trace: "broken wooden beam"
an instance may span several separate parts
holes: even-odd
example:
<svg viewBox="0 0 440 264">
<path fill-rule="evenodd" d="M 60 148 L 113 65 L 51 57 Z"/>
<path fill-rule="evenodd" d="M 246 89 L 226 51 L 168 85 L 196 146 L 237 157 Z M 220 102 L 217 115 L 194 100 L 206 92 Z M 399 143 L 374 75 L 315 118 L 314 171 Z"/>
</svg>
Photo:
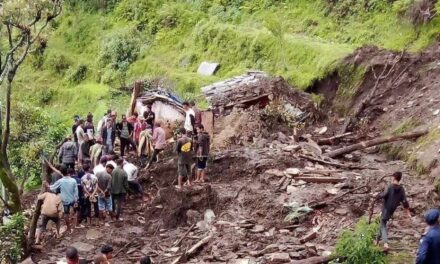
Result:
<svg viewBox="0 0 440 264">
<path fill-rule="evenodd" d="M 332 256 L 316 256 L 318 257 L 313 257 L 301 260 L 297 260 L 290 263 L 297 264 L 323 264 L 328 263 L 333 260 L 337 258 L 338 257 Z"/>
<path fill-rule="evenodd" d="M 334 144 L 336 140 L 341 139 L 345 137 L 349 136 L 353 134 L 352 132 L 348 132 L 348 133 L 339 134 L 328 138 L 325 138 L 319 139 L 316 141 L 318 145 L 332 145 Z"/>
<path fill-rule="evenodd" d="M 180 245 L 182 242 L 188 235 L 191 231 L 196 225 L 198 223 L 194 223 L 185 233 L 179 240 L 175 242 L 173 246 L 175 246 L 175 247 Z"/>
<path fill-rule="evenodd" d="M 346 179 L 347 178 L 335 177 L 318 177 L 305 176 L 301 176 L 293 178 L 298 181 L 301 180 L 308 183 L 340 183 L 345 181 Z"/>
<path fill-rule="evenodd" d="M 367 169 L 374 170 L 378 170 L 377 168 L 371 167 L 367 167 L 352 165 L 343 164 L 334 162 L 331 162 L 316 158 L 306 155 L 304 155 L 300 154 L 299 157 L 325 165 L 334 166 L 332 167 L 350 169 L 354 170 L 358 169 L 360 170 Z"/>
<path fill-rule="evenodd" d="M 318 234 L 317 231 L 314 230 L 308 234 L 304 236 L 300 239 L 300 243 L 304 244 L 316 238 Z"/>
<path fill-rule="evenodd" d="M 372 140 L 362 142 L 345 147 L 332 151 L 326 154 L 327 157 L 334 158 L 358 150 L 363 149 L 374 146 L 392 142 L 408 139 L 418 138 L 419 137 L 428 134 L 429 130 L 427 129 L 417 131 L 404 133 L 396 135 L 383 136 Z"/>
</svg>

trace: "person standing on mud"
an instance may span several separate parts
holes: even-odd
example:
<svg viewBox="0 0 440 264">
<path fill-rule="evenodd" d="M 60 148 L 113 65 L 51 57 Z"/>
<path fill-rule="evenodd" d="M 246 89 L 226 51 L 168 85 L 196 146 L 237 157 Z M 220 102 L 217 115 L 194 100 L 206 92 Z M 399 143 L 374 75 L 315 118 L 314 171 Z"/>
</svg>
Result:
<svg viewBox="0 0 440 264">
<path fill-rule="evenodd" d="M 128 177 L 127 173 L 123 169 L 124 159 L 120 158 L 116 162 L 117 166 L 112 173 L 112 185 L 111 190 L 113 202 L 114 214 L 115 218 L 120 221 L 124 220 L 121 218 L 126 197 L 128 190 Z"/>
<path fill-rule="evenodd" d="M 145 120 L 146 124 L 146 128 L 150 130 L 150 134 L 152 134 L 154 128 L 153 128 L 155 121 L 155 114 L 152 110 L 152 105 L 148 105 L 147 104 L 146 109 L 143 114 L 143 116 Z"/>
<path fill-rule="evenodd" d="M 197 108 L 195 102 L 193 101 L 192 100 L 190 104 L 191 106 L 191 107 L 194 112 L 194 128 L 197 129 L 201 124 L 202 126 L 202 114 L 201 110 Z M 196 130 L 195 132 L 197 132 Z"/>
<path fill-rule="evenodd" d="M 440 227 L 439 223 L 440 211 L 437 209 L 429 209 L 425 215 L 425 220 L 429 227 L 429 229 L 426 234 L 422 237 L 420 246 L 419 247 L 417 255 L 416 264 L 440 264 Z"/>
<path fill-rule="evenodd" d="M 200 124 L 197 128 L 198 135 L 197 136 L 197 151 L 196 149 L 197 165 L 196 178 L 195 182 L 199 182 L 204 183 L 206 180 L 206 174 L 205 172 L 209 155 L 210 149 L 210 135 L 204 130 L 204 126 Z"/>
<path fill-rule="evenodd" d="M 87 141 L 87 137 L 84 131 L 84 120 L 80 119 L 78 125 L 76 132 L 76 134 L 78 142 L 78 162 L 81 166 L 84 158 L 84 151 L 83 153 L 84 145 Z"/>
<path fill-rule="evenodd" d="M 154 150 L 148 163 L 146 167 L 147 168 L 149 168 L 153 162 L 157 162 L 158 160 L 157 155 L 165 149 L 167 143 L 166 140 L 166 135 L 164 130 L 161 126 L 160 122 L 155 122 L 155 127 L 152 138 L 152 141 L 154 145 Z"/>
<path fill-rule="evenodd" d="M 384 249 L 388 250 L 389 246 L 388 243 L 387 222 L 392 218 L 395 211 L 400 204 L 402 204 L 406 210 L 409 218 L 411 218 L 411 214 L 409 210 L 409 205 L 406 197 L 405 190 L 400 184 L 402 177 L 402 173 L 399 171 L 393 173 L 393 182 L 388 186 L 386 190 L 378 195 L 377 200 L 383 199 L 383 204 L 382 208 L 380 228 L 379 233 L 377 237 L 377 242 L 378 244 L 381 237 L 384 244 Z"/>
<path fill-rule="evenodd" d="M 73 141 L 76 143 L 78 143 L 78 140 L 77 136 L 76 131 L 79 125 L 79 123 L 80 117 L 78 115 L 74 115 L 74 122 L 72 126 L 72 131 Z"/>
<path fill-rule="evenodd" d="M 194 134 L 195 122 L 195 114 L 190 105 L 188 102 L 183 102 L 183 104 L 182 104 L 185 111 L 185 117 L 184 128 L 186 131 L 187 136 L 191 138 Z"/>
<path fill-rule="evenodd" d="M 186 176 L 187 179 L 185 186 L 191 186 L 191 167 L 193 155 L 192 154 L 192 140 L 187 136 L 186 132 L 187 132 L 185 128 L 180 128 L 178 132 L 178 139 L 176 143 L 176 150 L 178 157 L 178 184 L 177 189 L 181 189 L 183 185 L 183 181 Z"/>
<path fill-rule="evenodd" d="M 103 142 L 104 147 L 103 148 L 103 155 L 113 152 L 115 140 L 116 138 L 116 131 L 113 125 L 113 123 L 112 119 L 108 119 L 104 128 L 102 129 L 101 134 L 101 135 Z"/>
<path fill-rule="evenodd" d="M 48 222 L 50 221 L 54 222 L 56 226 L 56 230 L 57 238 L 60 237 L 60 233 L 61 217 L 63 213 L 63 204 L 60 197 L 54 193 L 50 192 L 48 187 L 45 185 L 45 192 L 38 195 L 38 200 L 42 200 L 43 202 L 41 209 L 41 216 L 42 214 L 41 224 L 38 228 L 36 234 L 36 244 L 40 243 L 42 235 L 46 230 Z"/>
<path fill-rule="evenodd" d="M 112 182 L 112 178 L 111 174 L 112 174 L 114 168 L 112 164 L 107 164 L 104 171 L 101 171 L 96 174 L 97 180 L 98 190 L 97 188 L 98 194 L 98 205 L 100 218 L 104 223 L 105 226 L 110 226 L 105 222 L 107 216 L 111 216 L 113 209 L 111 193 Z"/>
<path fill-rule="evenodd" d="M 137 179 L 139 170 L 138 171 L 138 167 L 134 165 L 134 164 L 124 160 L 123 166 L 123 170 L 127 173 L 128 179 L 128 186 L 131 192 L 137 195 L 140 195 L 141 199 L 143 196 L 143 189 L 141 185 L 138 181 Z"/>
<path fill-rule="evenodd" d="M 97 202 L 97 189 L 98 189 L 96 176 L 90 172 L 90 167 L 87 163 L 83 167 L 85 174 L 81 179 L 81 183 L 83 187 L 84 195 L 84 216 L 87 220 L 88 224 L 91 225 L 92 223 L 92 207 L 94 212 L 96 220 L 99 216 L 99 210 Z"/>
<path fill-rule="evenodd" d="M 64 219 L 66 223 L 68 233 L 72 231 L 70 223 L 70 213 L 72 208 L 77 207 L 79 197 L 77 184 L 76 180 L 72 178 L 68 173 L 67 175 L 63 175 L 63 177 L 52 185 L 49 186 L 48 183 L 46 183 L 52 192 L 60 191 L 60 197 L 63 203 Z M 55 171 L 60 174 L 61 174 L 51 163 L 47 163 L 51 170 Z"/>
<path fill-rule="evenodd" d="M 133 126 L 127 120 L 126 116 L 122 114 L 122 121 L 116 125 L 117 130 L 119 138 L 120 138 L 120 153 L 123 158 L 125 155 L 126 148 L 128 153 L 131 145 L 132 146 L 136 149 L 136 146 L 132 139 L 133 133 Z"/>
<path fill-rule="evenodd" d="M 58 157 L 60 162 L 65 166 L 68 168 L 75 168 L 75 163 L 78 156 L 78 150 L 76 144 L 77 143 L 72 142 L 71 138 L 70 136 L 66 138 L 66 142 L 64 142 L 60 149 Z"/>
</svg>

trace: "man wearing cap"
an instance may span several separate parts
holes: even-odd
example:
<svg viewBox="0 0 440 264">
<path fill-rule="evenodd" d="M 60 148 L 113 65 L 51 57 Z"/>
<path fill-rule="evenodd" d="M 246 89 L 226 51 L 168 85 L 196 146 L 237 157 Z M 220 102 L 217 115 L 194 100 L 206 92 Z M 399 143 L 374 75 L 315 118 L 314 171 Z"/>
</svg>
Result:
<svg viewBox="0 0 440 264">
<path fill-rule="evenodd" d="M 427 233 L 422 237 L 421 242 L 417 255 L 416 264 L 440 264 L 440 228 L 439 223 L 440 211 L 436 209 L 429 209 L 425 215 L 425 222 L 429 225 L 429 229 Z"/>
</svg>

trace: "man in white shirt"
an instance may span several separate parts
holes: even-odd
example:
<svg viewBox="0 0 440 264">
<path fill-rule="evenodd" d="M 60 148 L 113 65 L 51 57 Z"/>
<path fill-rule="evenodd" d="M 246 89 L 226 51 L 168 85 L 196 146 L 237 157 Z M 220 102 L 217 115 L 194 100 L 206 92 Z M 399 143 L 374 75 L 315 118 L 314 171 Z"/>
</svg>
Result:
<svg viewBox="0 0 440 264">
<path fill-rule="evenodd" d="M 129 162 L 125 161 L 124 160 L 123 170 L 127 173 L 128 179 L 128 185 L 131 191 L 135 193 L 135 194 L 139 194 L 142 198 L 143 194 L 143 189 L 142 187 L 137 180 L 138 172 L 139 171 L 137 167 L 133 164 Z"/>
<path fill-rule="evenodd" d="M 107 163 L 107 157 L 103 156 L 102 158 L 101 156 L 100 163 L 95 167 L 94 167 L 93 171 L 94 175 L 96 175 L 100 172 L 106 171 L 106 168 L 105 167 Z"/>
<path fill-rule="evenodd" d="M 78 162 L 81 166 L 84 158 L 83 149 L 83 145 L 86 141 L 86 134 L 84 131 L 84 120 L 80 119 L 82 120 L 79 120 L 77 129 L 76 130 L 76 134 L 78 141 Z"/>
<path fill-rule="evenodd" d="M 186 114 L 185 119 L 184 127 L 186 131 L 188 137 L 192 138 L 193 134 L 194 136 L 195 120 L 195 113 L 188 102 L 185 102 L 182 104 Z"/>
</svg>

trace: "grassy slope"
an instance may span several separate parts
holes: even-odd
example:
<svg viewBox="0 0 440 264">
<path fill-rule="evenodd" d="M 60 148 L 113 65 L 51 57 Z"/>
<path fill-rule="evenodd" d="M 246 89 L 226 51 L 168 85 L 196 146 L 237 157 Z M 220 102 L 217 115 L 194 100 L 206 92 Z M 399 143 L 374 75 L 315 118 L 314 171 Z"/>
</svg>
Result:
<svg viewBox="0 0 440 264">
<path fill-rule="evenodd" d="M 435 18 L 431 23 L 420 28 L 420 34 L 418 38 L 414 27 L 397 15 L 395 9 L 384 0 L 376 0 L 379 6 L 369 11 L 354 12 L 342 17 L 335 11 L 330 11 L 326 0 L 271 1 L 278 4 L 267 4 L 270 0 L 252 1 L 230 1 L 228 7 L 205 3 L 222 1 L 152 1 L 146 10 L 134 8 L 149 1 L 143 0 L 123 0 L 114 10 L 106 13 L 86 10 L 79 7 L 67 9 L 59 20 L 59 24 L 50 34 L 45 62 L 39 71 L 32 67 L 32 59 L 20 70 L 17 85 L 21 92 L 13 95 L 20 100 L 30 100 L 45 107 L 48 111 L 66 122 L 75 112 L 84 115 L 90 110 L 99 116 L 109 107 L 124 111 L 129 95 L 114 95 L 114 88 L 99 81 L 104 69 L 99 68 L 97 60 L 102 41 L 108 35 L 128 25 L 135 26 L 144 25 L 146 29 L 140 33 L 143 43 L 137 60 L 128 69 L 127 83 L 142 78 L 162 78 L 184 98 L 192 98 L 197 95 L 201 86 L 220 79 L 240 74 L 249 69 L 260 69 L 286 78 L 294 85 L 303 89 L 335 69 L 341 59 L 359 46 L 370 44 L 396 50 L 407 48 L 415 50 L 426 47 L 440 32 L 439 19 Z M 67 81 L 67 74 L 56 74 L 47 61 L 48 56 L 63 54 L 73 69 L 84 63 L 88 68 L 87 78 L 79 84 L 73 84 Z M 221 68 L 215 77 L 200 77 L 196 72 L 198 66 L 203 60 L 220 62 Z M 152 24 L 157 32 L 151 34 Z"/>
</svg>

